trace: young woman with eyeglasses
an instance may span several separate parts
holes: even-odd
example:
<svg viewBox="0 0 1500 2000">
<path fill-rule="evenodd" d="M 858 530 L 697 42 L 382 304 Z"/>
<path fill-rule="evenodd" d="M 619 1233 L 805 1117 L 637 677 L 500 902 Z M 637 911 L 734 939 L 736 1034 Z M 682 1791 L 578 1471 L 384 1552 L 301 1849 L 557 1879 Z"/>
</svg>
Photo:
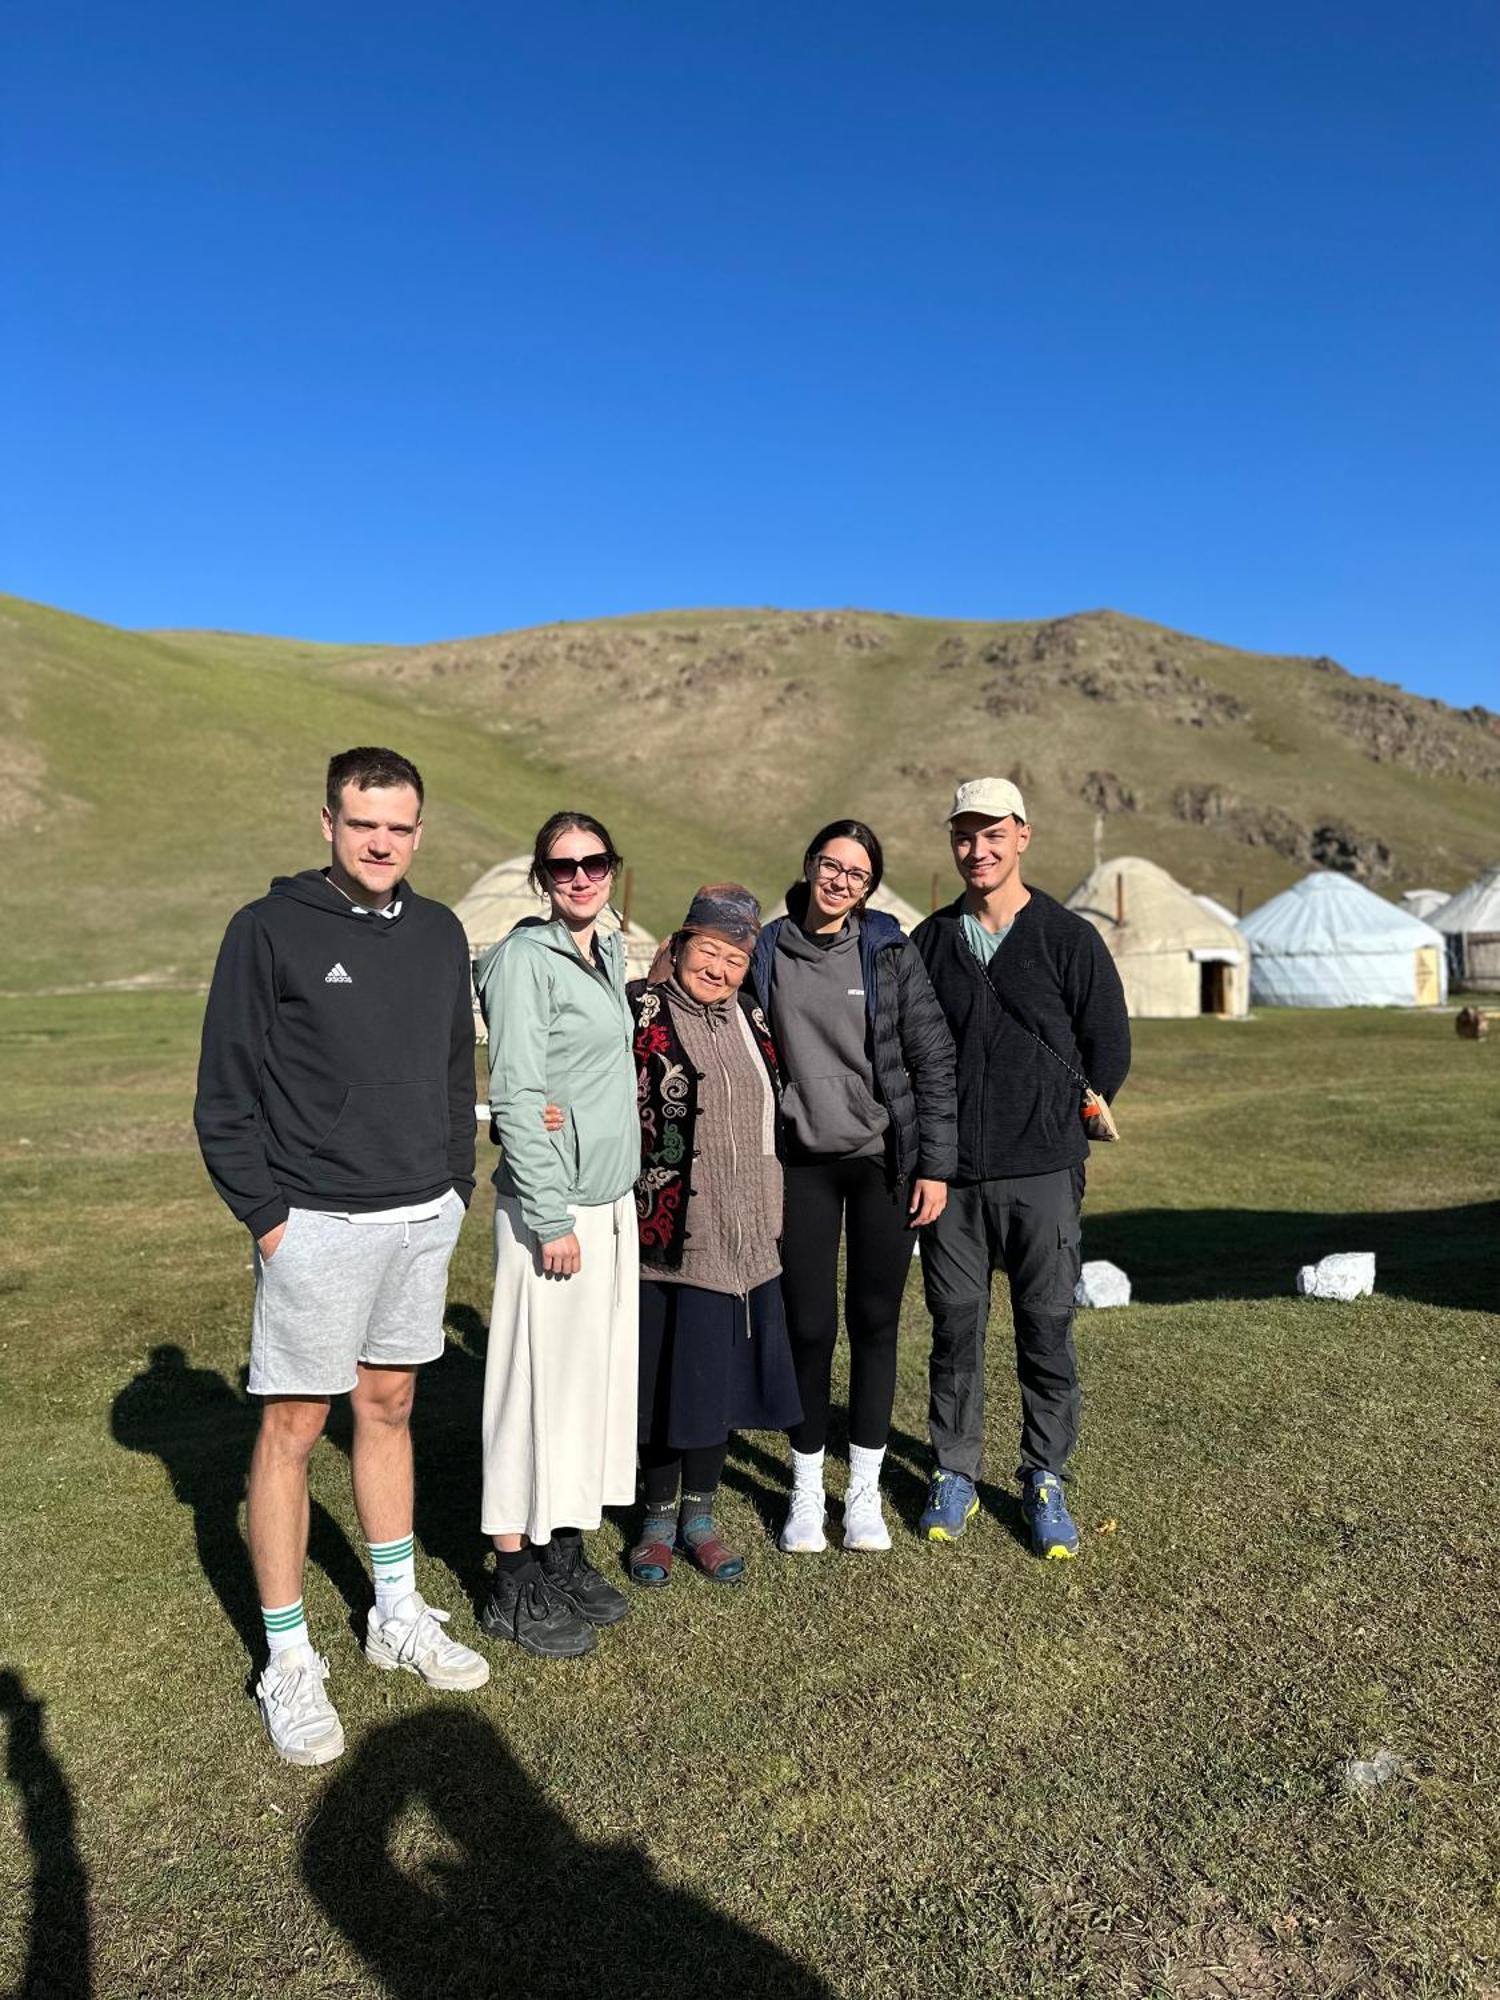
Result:
<svg viewBox="0 0 1500 2000">
<path fill-rule="evenodd" d="M 812 1553 L 826 1548 L 824 1476 L 832 1359 L 838 1333 L 837 1270 L 841 1234 L 846 1250 L 845 1317 L 850 1345 L 850 1472 L 844 1512 L 844 1547 L 868 1552 L 890 1548 L 880 1497 L 880 1477 L 894 1398 L 899 1317 L 916 1231 L 941 1214 L 956 1161 L 954 1054 L 951 1037 L 919 955 L 894 918 L 867 907 L 884 871 L 881 844 L 867 824 L 847 818 L 822 827 L 805 851 L 802 880 L 787 894 L 788 915 L 764 926 L 752 969 L 782 1065 L 785 1150 L 782 1286 L 803 1409 L 802 1421 L 791 1429 L 793 1491 L 779 1546 L 789 1553 Z"/>
<path fill-rule="evenodd" d="M 585 813 L 559 812 L 546 821 L 536 837 L 531 880 L 550 901 L 550 917 L 518 924 L 483 960 L 476 979 L 489 1038 L 491 1131 L 503 1151 L 495 1175 L 496 1276 L 484 1389 L 482 1528 L 497 1548 L 495 1587 L 482 1615 L 484 1629 L 538 1656 L 570 1658 L 593 1649 L 596 1629 L 625 1617 L 629 1601 L 586 1560 L 581 1534 L 599 1526 L 603 1507 L 632 1502 L 635 1486 L 639 1271 L 634 1197 L 641 1147 L 622 937 L 596 928 L 622 859 L 602 823 Z M 547 1131 L 543 1114 L 549 1102 L 565 1107 L 559 1130 Z"/>
</svg>

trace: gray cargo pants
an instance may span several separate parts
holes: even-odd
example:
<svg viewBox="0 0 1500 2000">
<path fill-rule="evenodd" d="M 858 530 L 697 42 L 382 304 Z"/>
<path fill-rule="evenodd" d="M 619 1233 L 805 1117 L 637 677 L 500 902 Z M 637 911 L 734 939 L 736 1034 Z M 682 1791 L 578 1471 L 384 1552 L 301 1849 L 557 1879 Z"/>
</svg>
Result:
<svg viewBox="0 0 1500 2000">
<path fill-rule="evenodd" d="M 985 1340 L 993 1270 L 1002 1268 L 1009 1276 L 1022 1414 L 1019 1477 L 1032 1467 L 1062 1474 L 1078 1437 L 1081 1396 L 1072 1330 L 1074 1290 L 1080 1273 L 1082 1167 L 1045 1174 L 950 1186 L 945 1212 L 922 1233 L 921 1253 L 925 1298 L 933 1323 L 929 1416 L 930 1434 L 937 1467 L 978 1478 L 983 1445 Z"/>
</svg>

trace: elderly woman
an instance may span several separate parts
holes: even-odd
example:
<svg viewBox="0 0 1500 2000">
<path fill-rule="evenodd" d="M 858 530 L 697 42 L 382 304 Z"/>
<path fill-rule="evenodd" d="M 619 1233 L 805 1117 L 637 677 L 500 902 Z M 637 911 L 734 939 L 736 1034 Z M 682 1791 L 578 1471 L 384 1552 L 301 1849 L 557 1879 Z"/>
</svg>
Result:
<svg viewBox="0 0 1500 2000">
<path fill-rule="evenodd" d="M 585 1558 L 582 1531 L 599 1527 L 603 1506 L 630 1503 L 635 1484 L 638 1263 L 632 1188 L 639 1170 L 640 1140 L 622 938 L 597 928 L 621 859 L 602 823 L 585 813 L 559 812 L 537 833 L 531 877 L 550 900 L 550 919 L 519 924 L 483 960 L 477 982 L 489 1036 L 491 1113 L 502 1154 L 497 1172 L 495 1288 L 484 1384 L 482 1528 L 497 1547 L 495 1588 L 481 1616 L 485 1631 L 543 1657 L 575 1657 L 594 1648 L 596 1628 L 625 1617 L 629 1602 Z M 544 1107 L 563 1106 L 559 1130 L 545 1129 Z"/>
<path fill-rule="evenodd" d="M 726 1585 L 743 1580 L 745 1559 L 724 1544 L 713 1516 L 714 1501 L 732 1429 L 783 1429 L 799 1420 L 800 1407 L 778 1280 L 783 1194 L 778 1149 L 778 1070 L 765 1016 L 743 985 L 759 933 L 759 906 L 747 889 L 731 884 L 700 888 L 681 926 L 664 945 L 647 981 L 631 985 L 642 1163 L 636 1190 L 641 1265 L 639 1435 L 645 1520 L 628 1564 L 634 1582 L 650 1588 L 668 1584 L 675 1552 L 683 1552 L 704 1575 Z"/>
</svg>

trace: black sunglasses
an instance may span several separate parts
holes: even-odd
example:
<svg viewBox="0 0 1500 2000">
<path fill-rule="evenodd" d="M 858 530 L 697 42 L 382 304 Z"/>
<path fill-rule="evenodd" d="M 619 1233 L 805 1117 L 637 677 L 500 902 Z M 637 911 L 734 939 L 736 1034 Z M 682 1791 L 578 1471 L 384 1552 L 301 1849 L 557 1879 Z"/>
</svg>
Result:
<svg viewBox="0 0 1500 2000">
<path fill-rule="evenodd" d="M 575 858 L 547 858 L 543 863 L 543 870 L 553 884 L 559 887 L 574 880 L 580 870 L 591 884 L 599 884 L 610 874 L 613 864 L 611 855 L 603 850 Z"/>
</svg>

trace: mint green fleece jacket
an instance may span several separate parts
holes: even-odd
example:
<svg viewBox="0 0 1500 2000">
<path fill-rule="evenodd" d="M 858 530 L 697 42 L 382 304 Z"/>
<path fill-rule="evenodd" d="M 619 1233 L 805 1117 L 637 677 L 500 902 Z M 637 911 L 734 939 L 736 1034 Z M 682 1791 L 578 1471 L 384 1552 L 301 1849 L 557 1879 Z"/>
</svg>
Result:
<svg viewBox="0 0 1500 2000">
<path fill-rule="evenodd" d="M 493 1180 L 500 1194 L 518 1197 L 525 1225 L 544 1243 L 574 1228 L 568 1205 L 595 1206 L 612 1202 L 631 1189 L 640 1171 L 641 1145 L 632 1044 L 633 1022 L 626 998 L 623 941 L 618 933 L 598 934 L 603 971 L 582 957 L 562 922 L 522 923 L 494 947 L 479 964 L 477 985 L 488 1034 L 491 1108 L 503 1154 Z M 550 1101 L 566 1111 L 565 1128 L 550 1135 L 543 1127 L 543 1108 Z"/>
</svg>

